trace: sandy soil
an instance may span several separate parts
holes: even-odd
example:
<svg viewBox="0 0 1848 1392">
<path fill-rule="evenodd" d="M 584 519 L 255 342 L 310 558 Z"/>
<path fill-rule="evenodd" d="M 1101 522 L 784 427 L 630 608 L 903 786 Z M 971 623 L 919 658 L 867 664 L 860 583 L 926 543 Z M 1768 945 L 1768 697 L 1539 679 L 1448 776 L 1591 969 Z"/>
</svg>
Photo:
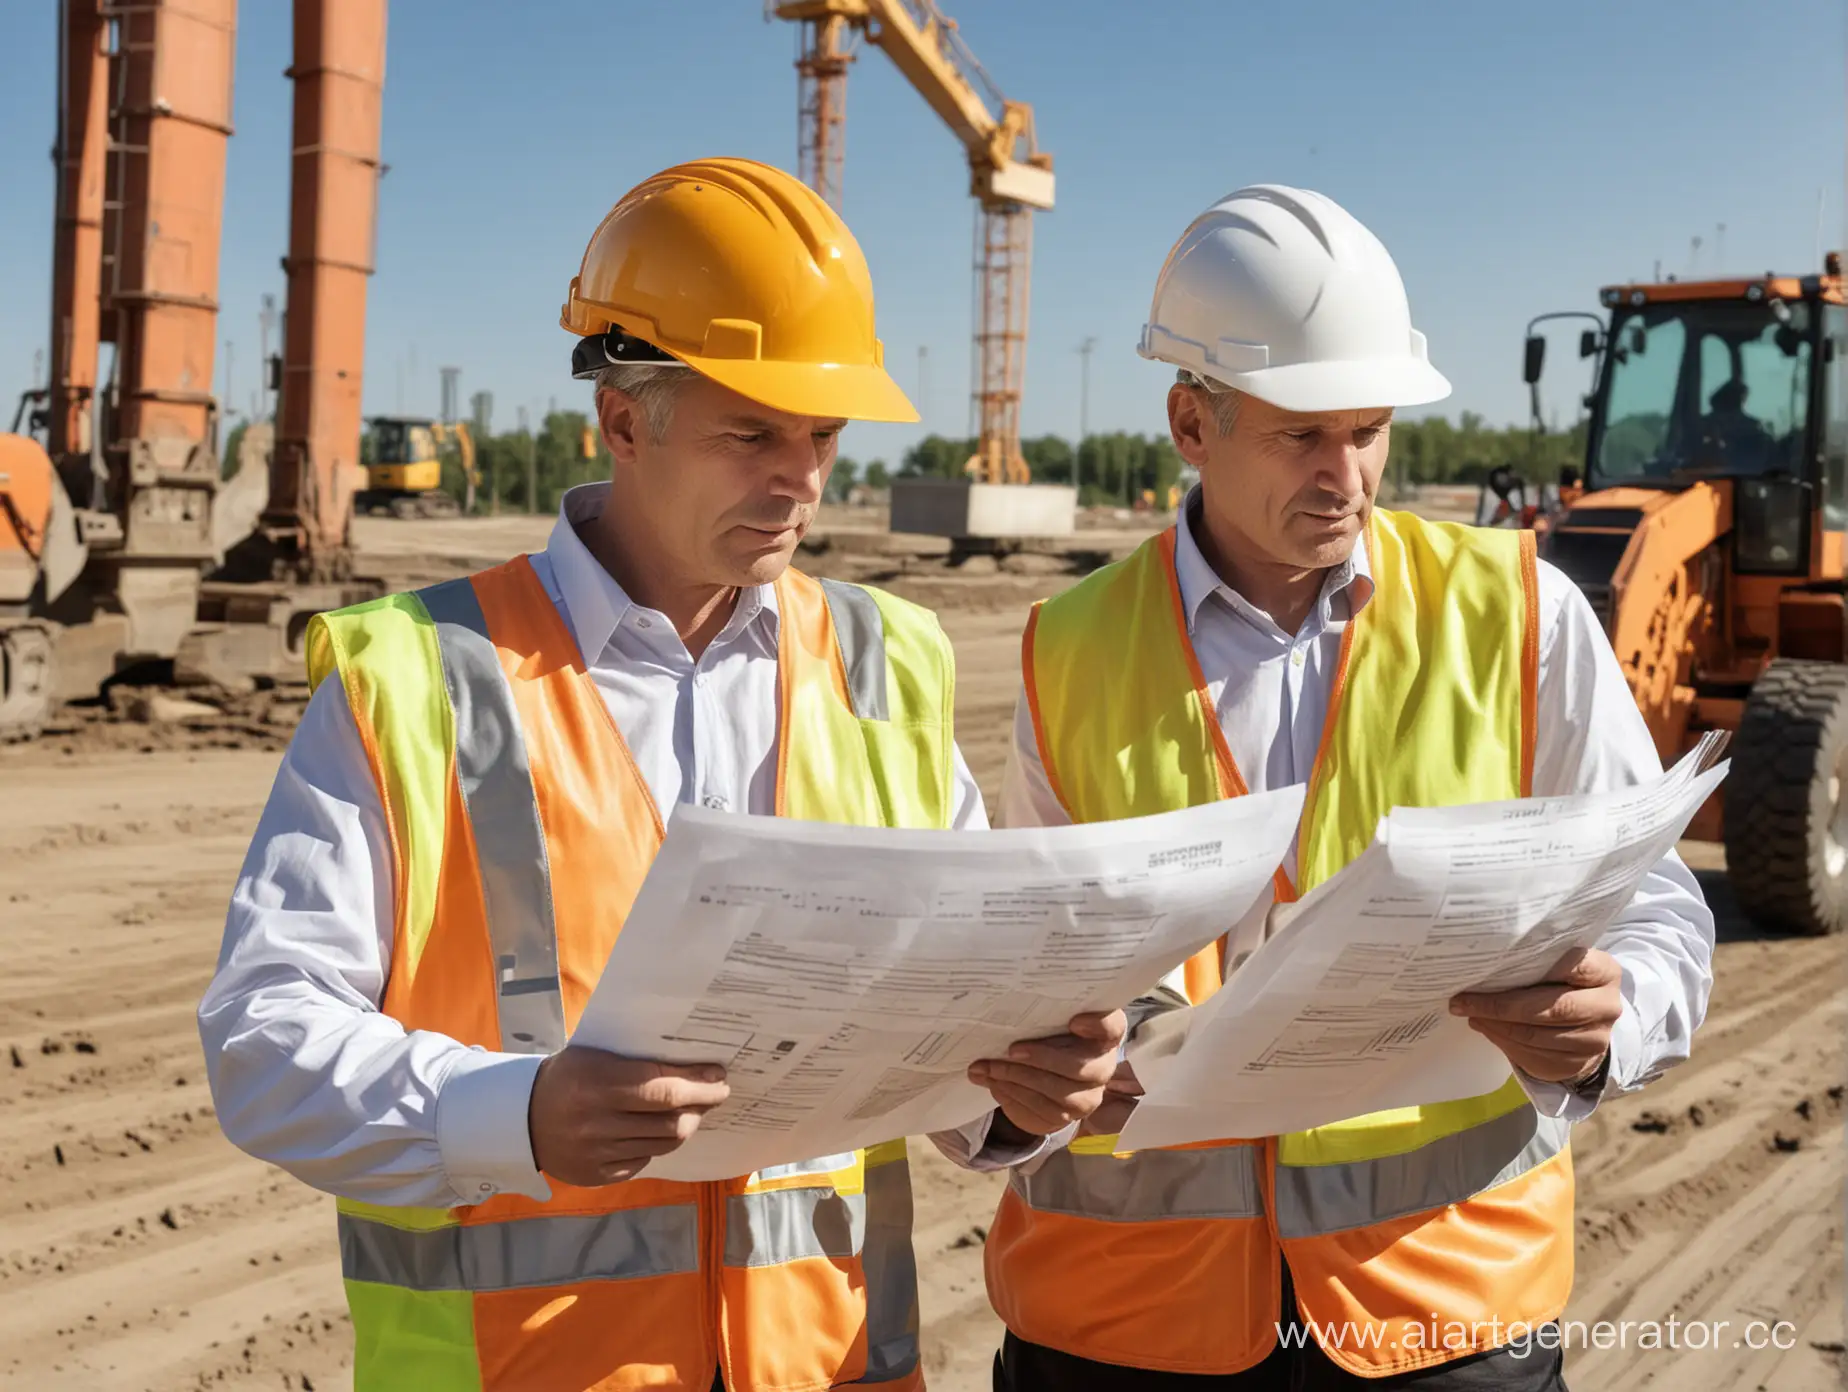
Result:
<svg viewBox="0 0 1848 1392">
<path fill-rule="evenodd" d="M 153 726 L 107 711 L 73 712 L 39 745 L 0 751 L 0 921 L 11 967 L 0 987 L 0 1388 L 173 1389 L 227 1385 L 331 1390 L 350 1386 L 350 1353 L 328 1200 L 231 1148 L 216 1130 L 191 1015 L 213 963 L 224 901 L 301 697 L 288 689 L 217 700 L 221 715 Z M 1730 905 L 1715 847 L 1687 846 L 1723 916 L 1714 1002 L 1692 1062 L 1639 1096 L 1606 1105 L 1574 1138 L 1580 1182 L 1577 1321 L 1731 1320 L 1710 1349 L 1646 1350 L 1634 1325 L 1624 1348 L 1588 1348 L 1571 1359 L 1574 1387 L 1823 1389 L 1840 1385 L 1845 987 L 1839 944 L 1761 937 Z M 832 519 L 830 549 L 807 560 L 811 570 L 870 578 L 939 608 L 959 652 L 962 747 L 991 798 L 999 780 L 1016 677 L 1018 631 L 1026 604 L 1070 581 L 1064 563 L 1048 555 L 977 561 L 950 573 L 933 546 L 890 540 L 863 519 Z M 914 1147 L 927 1364 L 938 1392 L 982 1390 L 998 1329 L 982 1293 L 981 1250 L 997 1183 L 956 1170 Z M 358 538 L 373 571 L 397 583 L 418 583 L 543 542 L 544 522 L 512 518 L 450 523 L 361 521 Z M 1735 1348 L 1751 1319 L 1791 1321 L 1780 1349 Z M 1085 546 L 1115 551 L 1135 538 L 1108 525 L 1086 531 Z"/>
</svg>

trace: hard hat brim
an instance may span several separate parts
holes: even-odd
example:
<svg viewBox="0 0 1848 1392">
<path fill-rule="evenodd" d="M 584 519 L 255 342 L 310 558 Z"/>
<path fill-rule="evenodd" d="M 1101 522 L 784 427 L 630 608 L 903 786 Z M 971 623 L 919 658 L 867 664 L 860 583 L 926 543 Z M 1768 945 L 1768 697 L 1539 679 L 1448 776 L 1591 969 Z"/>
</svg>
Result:
<svg viewBox="0 0 1848 1392">
<path fill-rule="evenodd" d="M 774 409 L 800 415 L 880 422 L 915 423 L 920 416 L 899 386 L 882 367 L 854 364 L 829 364 L 717 358 L 677 353 L 688 366 L 730 390 Z"/>
<path fill-rule="evenodd" d="M 1414 358 L 1314 362 L 1285 365 L 1214 377 L 1226 386 L 1242 391 L 1287 411 L 1306 413 L 1404 407 L 1428 404 L 1450 396 L 1452 383 L 1426 361 Z"/>
</svg>

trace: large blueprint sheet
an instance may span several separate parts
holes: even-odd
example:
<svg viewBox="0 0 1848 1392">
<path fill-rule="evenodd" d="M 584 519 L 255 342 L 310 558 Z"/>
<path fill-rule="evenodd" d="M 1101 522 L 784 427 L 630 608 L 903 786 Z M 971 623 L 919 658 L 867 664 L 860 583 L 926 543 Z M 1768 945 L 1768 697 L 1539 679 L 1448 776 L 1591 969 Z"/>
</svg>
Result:
<svg viewBox="0 0 1848 1392">
<path fill-rule="evenodd" d="M 1249 911 L 1284 855 L 1301 811 L 1301 787 L 1141 819 L 1076 827 L 968 832 L 869 829 L 679 808 L 572 1040 L 627 1056 L 727 1066 L 731 1093 L 681 1149 L 648 1165 L 649 1176 L 691 1181 L 725 1178 L 969 1122 L 992 1106 L 987 1093 L 966 1082 L 965 1068 L 978 1058 L 1002 1056 L 1015 1040 L 1062 1033 L 1073 1014 L 1122 1006 Z"/>
<path fill-rule="evenodd" d="M 1477 1096 L 1504 1084 L 1511 1072 L 1506 1055 L 1448 1011 L 1448 998 L 1461 991 L 1497 991 L 1536 984 L 1569 948 L 1593 946 L 1725 774 L 1714 766 L 1724 740 L 1711 736 L 1661 778 L 1620 792 L 1434 809 L 1394 809 L 1367 851 L 1297 904 L 1273 910 L 1270 935 L 1211 999 L 1198 1007 L 1161 1016 L 1142 1027 L 1129 1053 L 1146 1092 L 1120 1137 L 1124 1151 L 1213 1139 L 1276 1135 L 1380 1110 Z"/>
</svg>

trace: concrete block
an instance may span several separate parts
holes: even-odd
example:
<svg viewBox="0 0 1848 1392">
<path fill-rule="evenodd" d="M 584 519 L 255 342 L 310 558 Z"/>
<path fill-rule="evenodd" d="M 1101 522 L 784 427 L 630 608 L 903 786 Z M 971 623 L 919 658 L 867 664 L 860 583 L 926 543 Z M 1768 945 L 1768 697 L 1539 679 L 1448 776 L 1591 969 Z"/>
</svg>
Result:
<svg viewBox="0 0 1848 1392">
<path fill-rule="evenodd" d="M 891 488 L 891 531 L 958 538 L 1006 539 L 1067 536 L 1075 532 L 1076 489 L 1061 485 L 997 485 L 966 480 L 896 479 Z"/>
</svg>

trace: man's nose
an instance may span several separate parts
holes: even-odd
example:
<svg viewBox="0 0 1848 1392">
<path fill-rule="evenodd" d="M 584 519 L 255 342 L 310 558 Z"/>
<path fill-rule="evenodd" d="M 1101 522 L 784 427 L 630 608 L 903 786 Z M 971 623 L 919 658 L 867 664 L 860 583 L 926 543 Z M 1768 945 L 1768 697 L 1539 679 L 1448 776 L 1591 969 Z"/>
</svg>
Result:
<svg viewBox="0 0 1848 1392">
<path fill-rule="evenodd" d="M 823 466 L 827 444 L 808 435 L 786 439 L 774 453 L 771 460 L 771 485 L 776 493 L 801 503 L 816 504 L 821 498 Z"/>
<path fill-rule="evenodd" d="M 1315 479 L 1318 485 L 1330 493 L 1352 498 L 1359 496 L 1365 487 L 1361 466 L 1361 451 L 1349 437 L 1331 436 L 1326 438 L 1315 459 Z"/>
</svg>

